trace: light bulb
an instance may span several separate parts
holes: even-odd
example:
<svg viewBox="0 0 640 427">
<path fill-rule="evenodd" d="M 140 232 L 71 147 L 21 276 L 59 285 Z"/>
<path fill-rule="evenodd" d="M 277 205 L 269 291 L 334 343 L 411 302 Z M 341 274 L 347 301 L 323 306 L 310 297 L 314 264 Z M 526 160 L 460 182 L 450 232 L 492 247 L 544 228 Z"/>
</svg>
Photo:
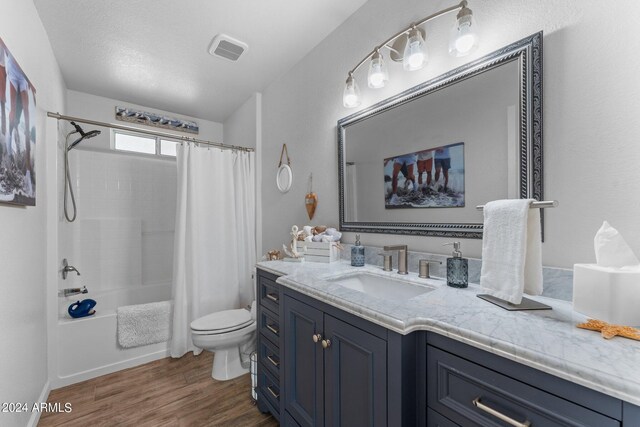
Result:
<svg viewBox="0 0 640 427">
<path fill-rule="evenodd" d="M 368 77 L 368 86 L 371 88 L 382 88 L 388 80 L 388 73 L 383 57 L 378 50 L 372 56 L 369 68 Z"/>
<path fill-rule="evenodd" d="M 343 92 L 343 103 L 344 107 L 348 108 L 352 108 L 357 107 L 360 103 L 360 92 L 357 83 L 351 74 L 350 74 L 346 82 L 345 88 Z"/>
<path fill-rule="evenodd" d="M 422 69 L 427 60 L 427 54 L 422 35 L 417 27 L 413 27 L 409 33 L 405 47 L 403 58 L 403 68 L 408 71 Z"/>
<path fill-rule="evenodd" d="M 449 52 L 451 55 L 459 57 L 464 56 L 472 52 L 478 46 L 477 25 L 473 18 L 472 12 L 468 7 L 464 6 L 457 15 L 456 23 L 451 32 L 449 46 Z"/>
</svg>

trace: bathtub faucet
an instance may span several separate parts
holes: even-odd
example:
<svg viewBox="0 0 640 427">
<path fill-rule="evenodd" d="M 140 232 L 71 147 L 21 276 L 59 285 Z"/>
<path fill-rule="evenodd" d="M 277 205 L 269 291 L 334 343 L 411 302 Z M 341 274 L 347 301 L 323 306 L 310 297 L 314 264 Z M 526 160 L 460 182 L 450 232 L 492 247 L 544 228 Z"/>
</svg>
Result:
<svg viewBox="0 0 640 427">
<path fill-rule="evenodd" d="M 62 273 L 62 277 L 65 281 L 69 272 L 75 272 L 79 277 L 80 273 L 74 266 L 69 265 L 66 258 L 62 261 L 63 266 Z"/>
<path fill-rule="evenodd" d="M 84 294 L 88 293 L 86 286 L 81 287 L 83 288 L 67 288 L 60 291 L 59 292 L 59 296 L 63 296 L 66 297 L 79 294 Z"/>
</svg>

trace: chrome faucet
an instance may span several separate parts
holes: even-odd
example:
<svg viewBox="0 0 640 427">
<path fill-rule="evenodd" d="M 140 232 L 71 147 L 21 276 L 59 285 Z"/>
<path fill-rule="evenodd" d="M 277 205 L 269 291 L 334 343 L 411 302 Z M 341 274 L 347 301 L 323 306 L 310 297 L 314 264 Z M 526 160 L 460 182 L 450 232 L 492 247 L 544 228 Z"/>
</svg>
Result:
<svg viewBox="0 0 640 427">
<path fill-rule="evenodd" d="M 86 286 L 81 287 L 83 288 L 69 288 L 63 289 L 58 292 L 58 296 L 62 296 L 66 297 L 75 295 L 80 294 L 84 294 L 88 293 Z"/>
<path fill-rule="evenodd" d="M 408 274 L 408 266 L 407 257 L 408 245 L 394 245 L 392 246 L 385 246 L 382 248 L 386 251 L 398 250 L 398 274 L 402 274 L 404 275 Z"/>
<path fill-rule="evenodd" d="M 62 261 L 63 266 L 62 273 L 62 277 L 65 281 L 69 272 L 75 272 L 79 277 L 80 273 L 74 266 L 69 265 L 66 258 Z"/>
</svg>

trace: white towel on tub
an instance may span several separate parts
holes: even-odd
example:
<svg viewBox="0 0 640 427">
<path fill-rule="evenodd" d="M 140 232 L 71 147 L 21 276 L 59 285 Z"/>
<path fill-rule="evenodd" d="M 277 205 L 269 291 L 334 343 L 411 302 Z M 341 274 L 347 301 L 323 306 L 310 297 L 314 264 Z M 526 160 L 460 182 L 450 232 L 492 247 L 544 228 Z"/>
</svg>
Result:
<svg viewBox="0 0 640 427">
<path fill-rule="evenodd" d="M 496 297 L 514 304 L 520 304 L 523 292 L 533 295 L 542 295 L 543 287 L 541 252 L 541 237 L 540 214 L 539 209 L 530 209 L 531 199 L 511 199 L 488 202 L 484 207 L 484 220 L 482 250 L 482 263 L 480 284 L 485 292 Z"/>
<path fill-rule="evenodd" d="M 171 301 L 164 301 L 159 302 L 118 307 L 117 312 L 117 319 L 118 341 L 121 347 L 128 348 L 163 342 L 168 341 L 171 336 L 171 322 L 172 308 Z"/>
</svg>

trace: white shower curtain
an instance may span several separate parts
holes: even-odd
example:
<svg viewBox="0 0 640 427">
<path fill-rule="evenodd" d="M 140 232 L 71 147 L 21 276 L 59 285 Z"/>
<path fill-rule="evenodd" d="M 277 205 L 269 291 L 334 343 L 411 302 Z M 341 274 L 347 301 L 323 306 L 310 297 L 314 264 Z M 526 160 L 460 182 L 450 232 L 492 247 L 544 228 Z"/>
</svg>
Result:
<svg viewBox="0 0 640 427">
<path fill-rule="evenodd" d="M 252 273 L 256 258 L 255 220 L 255 207 L 254 154 L 249 152 L 226 150 L 197 146 L 191 143 L 185 143 L 177 149 L 178 189 L 174 251 L 173 295 L 174 309 L 170 352 L 172 357 L 180 357 L 190 350 L 197 354 L 203 350 L 193 346 L 189 325 L 194 319 L 218 311 L 243 307 L 255 300 Z"/>
</svg>

